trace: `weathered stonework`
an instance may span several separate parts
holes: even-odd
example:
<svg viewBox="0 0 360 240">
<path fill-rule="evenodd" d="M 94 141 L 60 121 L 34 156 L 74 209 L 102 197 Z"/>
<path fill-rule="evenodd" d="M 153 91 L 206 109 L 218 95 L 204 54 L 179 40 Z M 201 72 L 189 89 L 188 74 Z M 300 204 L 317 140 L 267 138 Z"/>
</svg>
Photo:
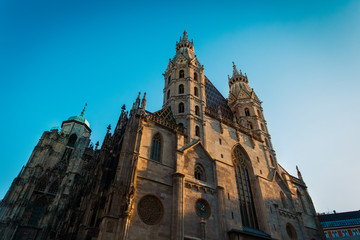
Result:
<svg viewBox="0 0 360 240">
<path fill-rule="evenodd" d="M 249 86 L 248 78 L 233 66 L 233 75 L 229 80 L 230 96 L 226 100 L 205 76 L 204 69 L 194 53 L 194 46 L 185 33 L 176 46 L 176 55 L 170 60 L 164 75 L 164 92 L 163 108 L 155 113 L 146 112 L 146 97 L 138 96 L 129 113 L 124 106 L 113 134 L 109 126 L 101 147 L 89 146 L 91 129 L 83 115 L 72 117 L 63 122 L 61 132 L 54 130 L 44 133 L 26 165 L 15 180 L 0 205 L 0 239 L 77 239 L 81 240 L 98 239 L 171 239 L 175 240 L 192 239 L 322 239 L 321 231 L 310 196 L 299 171 L 297 177 L 292 176 L 279 165 L 271 141 L 260 100 Z"/>
</svg>

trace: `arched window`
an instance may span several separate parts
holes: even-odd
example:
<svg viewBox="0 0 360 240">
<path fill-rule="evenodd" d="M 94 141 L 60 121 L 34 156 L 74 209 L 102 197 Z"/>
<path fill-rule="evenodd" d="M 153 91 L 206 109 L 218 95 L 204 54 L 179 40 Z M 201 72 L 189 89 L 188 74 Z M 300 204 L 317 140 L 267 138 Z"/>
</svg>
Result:
<svg viewBox="0 0 360 240">
<path fill-rule="evenodd" d="M 179 131 L 183 133 L 184 133 L 184 124 L 183 123 L 179 123 L 178 126 Z"/>
<path fill-rule="evenodd" d="M 36 190 L 41 192 L 45 192 L 46 186 L 47 188 L 47 183 L 46 179 L 42 178 L 44 179 L 40 179 L 38 185 L 36 186 Z"/>
<path fill-rule="evenodd" d="M 261 114 L 259 110 L 257 110 L 258 117 L 261 118 Z"/>
<path fill-rule="evenodd" d="M 199 137 L 200 137 L 200 128 L 201 127 L 197 126 L 195 128 L 195 135 Z"/>
<path fill-rule="evenodd" d="M 167 93 L 167 101 L 170 97 L 170 90 L 168 90 Z"/>
<path fill-rule="evenodd" d="M 198 106 L 195 106 L 195 115 L 199 116 L 200 114 L 200 110 Z"/>
<path fill-rule="evenodd" d="M 286 228 L 287 235 L 288 235 L 291 240 L 297 240 L 298 238 L 297 239 L 297 234 L 295 228 L 289 223 L 287 223 Z"/>
<path fill-rule="evenodd" d="M 181 84 L 179 86 L 179 94 L 183 94 L 184 92 L 184 86 L 185 85 Z"/>
<path fill-rule="evenodd" d="M 261 130 L 264 131 L 265 131 L 264 126 L 263 124 L 260 124 Z"/>
<path fill-rule="evenodd" d="M 74 146 L 77 139 L 77 135 L 75 133 L 71 135 L 68 141 L 67 147 L 68 146 L 74 147 L 72 146 Z"/>
<path fill-rule="evenodd" d="M 251 122 L 248 123 L 248 128 L 252 130 L 253 128 L 253 126 Z"/>
<path fill-rule="evenodd" d="M 178 112 L 180 113 L 184 113 L 184 103 L 179 103 L 178 108 Z"/>
<path fill-rule="evenodd" d="M 198 88 L 196 87 L 194 87 L 194 95 L 197 96 L 198 96 Z"/>
<path fill-rule="evenodd" d="M 184 70 L 180 70 L 179 73 L 179 78 L 184 78 Z"/>
<path fill-rule="evenodd" d="M 236 176 L 240 205 L 240 210 L 242 219 L 244 226 L 256 229 L 258 229 L 258 225 L 256 215 L 250 179 L 247 162 L 251 161 L 247 157 L 246 153 L 239 144 L 234 149 L 232 155 L 235 167 Z"/>
<path fill-rule="evenodd" d="M 206 181 L 206 177 L 204 168 L 199 164 L 196 164 L 194 174 L 195 179 L 203 181 Z"/>
<path fill-rule="evenodd" d="M 283 192 L 280 192 L 280 196 L 283 208 L 287 208 L 288 207 L 285 195 Z"/>
<path fill-rule="evenodd" d="M 170 84 L 171 80 L 171 76 L 168 76 L 168 84 Z"/>
<path fill-rule="evenodd" d="M 250 116 L 250 112 L 248 108 L 245 108 L 245 116 Z"/>
<path fill-rule="evenodd" d="M 196 73 L 194 73 L 194 80 L 197 81 L 198 81 L 198 74 Z"/>
<path fill-rule="evenodd" d="M 56 194 L 57 193 L 59 188 L 59 185 L 58 181 L 55 181 L 50 187 L 48 192 L 52 194 Z"/>
<path fill-rule="evenodd" d="M 161 136 L 158 132 L 157 134 L 155 134 L 152 140 L 152 144 L 151 157 L 152 160 L 160 162 L 161 150 Z"/>
<path fill-rule="evenodd" d="M 269 155 L 271 164 L 273 166 L 275 166 L 275 163 L 273 159 L 272 155 Z"/>
<path fill-rule="evenodd" d="M 267 147 L 269 147 L 269 143 L 267 138 L 265 138 L 265 143 Z"/>
</svg>

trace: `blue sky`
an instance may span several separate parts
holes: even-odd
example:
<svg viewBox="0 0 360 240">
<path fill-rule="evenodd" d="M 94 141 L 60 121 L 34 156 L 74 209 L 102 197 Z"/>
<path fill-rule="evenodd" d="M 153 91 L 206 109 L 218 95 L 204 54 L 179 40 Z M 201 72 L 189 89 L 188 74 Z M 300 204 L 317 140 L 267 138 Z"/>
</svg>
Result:
<svg viewBox="0 0 360 240">
<path fill-rule="evenodd" d="M 227 75 L 232 73 L 232 60 L 248 75 L 250 84 L 263 102 L 263 108 L 279 163 L 292 174 L 296 174 L 295 165 L 299 166 L 318 212 L 359 210 L 360 193 L 357 189 L 360 163 L 357 153 L 360 131 L 359 120 L 360 32 L 360 1 L 234 1 L 197 1 L 193 2 L 153 1 L 67 1 L 40 1 L 0 0 L 0 106 L 1 110 L 0 127 L 0 199 L 4 196 L 13 179 L 27 161 L 43 131 L 60 126 L 62 121 L 73 115 L 78 115 L 87 101 L 88 107 L 85 115 L 91 125 L 93 142 L 102 141 L 108 124 L 116 125 L 122 104 L 131 105 L 139 91 L 147 92 L 148 111 L 156 111 L 162 107 L 163 74 L 169 60 L 175 54 L 175 44 L 185 28 L 194 40 L 196 54 L 205 68 L 205 73 L 224 96 L 228 95 Z"/>
</svg>

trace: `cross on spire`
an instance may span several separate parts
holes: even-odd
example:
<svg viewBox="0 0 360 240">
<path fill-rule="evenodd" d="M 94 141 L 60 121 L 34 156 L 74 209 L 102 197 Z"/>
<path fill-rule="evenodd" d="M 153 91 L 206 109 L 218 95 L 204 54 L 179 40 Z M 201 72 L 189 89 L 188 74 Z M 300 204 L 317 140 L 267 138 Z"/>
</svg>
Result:
<svg viewBox="0 0 360 240">
<path fill-rule="evenodd" d="M 87 105 L 87 103 L 85 103 L 85 105 L 80 115 L 83 116 L 85 112 Z"/>
</svg>

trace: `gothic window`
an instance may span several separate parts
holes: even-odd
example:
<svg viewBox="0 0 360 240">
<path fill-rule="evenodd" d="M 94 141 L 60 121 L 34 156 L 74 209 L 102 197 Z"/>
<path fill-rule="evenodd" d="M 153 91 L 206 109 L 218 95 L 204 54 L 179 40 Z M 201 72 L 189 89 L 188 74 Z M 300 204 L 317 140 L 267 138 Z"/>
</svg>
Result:
<svg viewBox="0 0 360 240">
<path fill-rule="evenodd" d="M 49 193 L 54 194 L 56 194 L 57 193 L 59 188 L 59 184 L 58 181 L 56 181 L 50 186 L 49 191 Z"/>
<path fill-rule="evenodd" d="M 200 137 L 200 128 L 201 127 L 197 126 L 195 128 L 195 135 L 199 137 Z"/>
<path fill-rule="evenodd" d="M 253 126 L 251 122 L 248 123 L 248 128 L 251 129 L 253 129 Z"/>
<path fill-rule="evenodd" d="M 298 238 L 297 239 L 297 234 L 295 228 L 289 223 L 287 223 L 286 228 L 287 235 L 288 235 L 291 240 L 297 240 Z"/>
<path fill-rule="evenodd" d="M 194 80 L 197 81 L 198 81 L 198 77 L 197 73 L 194 73 Z"/>
<path fill-rule="evenodd" d="M 245 108 L 245 116 L 250 116 L 250 112 L 248 108 Z"/>
<path fill-rule="evenodd" d="M 280 192 L 280 196 L 283 208 L 287 208 L 288 207 L 285 195 L 283 192 Z"/>
<path fill-rule="evenodd" d="M 269 146 L 268 139 L 266 137 L 265 139 L 265 143 L 268 148 Z"/>
<path fill-rule="evenodd" d="M 151 159 L 155 161 L 160 162 L 161 148 L 161 137 L 159 133 L 156 133 L 152 140 L 152 144 Z"/>
<path fill-rule="evenodd" d="M 178 108 L 178 112 L 180 113 L 184 113 L 184 103 L 179 103 Z"/>
<path fill-rule="evenodd" d="M 35 205 L 32 212 L 28 222 L 28 224 L 33 226 L 37 226 L 43 212 L 44 208 L 44 206 L 39 204 L 40 205 Z"/>
<path fill-rule="evenodd" d="M 170 97 L 170 90 L 168 90 L 167 93 L 167 101 Z"/>
<path fill-rule="evenodd" d="M 194 87 L 194 95 L 197 96 L 198 96 L 198 88 L 196 87 Z"/>
<path fill-rule="evenodd" d="M 185 85 L 181 84 L 179 86 L 179 94 L 183 94 L 184 92 L 184 86 Z"/>
<path fill-rule="evenodd" d="M 183 123 L 179 123 L 178 126 L 178 127 L 180 131 L 180 132 L 184 133 L 184 124 Z"/>
<path fill-rule="evenodd" d="M 259 118 L 261 118 L 261 114 L 259 109 L 258 108 L 257 113 Z"/>
<path fill-rule="evenodd" d="M 77 139 L 77 135 L 75 133 L 71 135 L 68 141 L 67 147 L 68 146 L 74 147 L 72 146 L 74 146 Z"/>
<path fill-rule="evenodd" d="M 260 124 L 261 130 L 264 131 L 265 131 L 264 126 L 263 124 Z"/>
<path fill-rule="evenodd" d="M 164 212 L 162 203 L 161 202 L 157 197 L 151 195 L 147 195 L 143 197 L 139 200 L 138 207 L 138 213 L 141 220 L 146 224 L 150 225 L 154 225 L 160 222 L 162 218 Z"/>
<path fill-rule="evenodd" d="M 179 78 L 184 78 L 184 70 L 180 70 L 179 73 Z"/>
<path fill-rule="evenodd" d="M 170 84 L 171 80 L 171 76 L 168 76 L 168 84 Z"/>
<path fill-rule="evenodd" d="M 199 164 L 196 164 L 194 173 L 195 179 L 203 181 L 206 181 L 206 177 L 204 168 Z"/>
<path fill-rule="evenodd" d="M 44 179 L 40 179 L 38 184 L 36 188 L 36 190 L 41 192 L 45 192 L 46 187 L 47 185 L 47 181 Z"/>
<path fill-rule="evenodd" d="M 199 116 L 200 114 L 200 110 L 198 106 L 195 106 L 195 115 Z"/>
<path fill-rule="evenodd" d="M 272 166 L 275 166 L 275 163 L 272 156 L 270 154 L 269 158 L 270 156 L 270 161 Z"/>
<path fill-rule="evenodd" d="M 252 191 L 247 163 L 250 161 L 247 156 L 246 152 L 242 149 L 240 145 L 236 145 L 232 154 L 235 167 L 236 176 L 240 205 L 240 211 L 244 226 L 256 229 L 258 229 L 258 225 L 256 215 L 255 208 Z"/>
</svg>

